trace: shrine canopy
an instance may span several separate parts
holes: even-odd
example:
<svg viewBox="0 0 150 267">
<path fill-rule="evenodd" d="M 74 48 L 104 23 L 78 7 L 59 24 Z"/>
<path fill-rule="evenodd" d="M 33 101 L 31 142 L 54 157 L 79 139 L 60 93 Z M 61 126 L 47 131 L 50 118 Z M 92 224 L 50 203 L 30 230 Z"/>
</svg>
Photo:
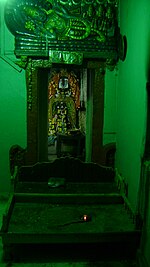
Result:
<svg viewBox="0 0 150 267">
<path fill-rule="evenodd" d="M 55 0 L 36 0 L 20 0 L 7 0 L 5 7 L 5 21 L 8 28 L 15 37 L 15 50 L 16 57 L 26 56 L 35 57 L 49 57 L 52 62 L 57 63 L 82 64 L 84 58 L 98 58 L 110 61 L 116 62 L 120 59 L 124 59 L 124 39 L 120 33 L 120 30 L 118 26 L 118 0 Z"/>
</svg>

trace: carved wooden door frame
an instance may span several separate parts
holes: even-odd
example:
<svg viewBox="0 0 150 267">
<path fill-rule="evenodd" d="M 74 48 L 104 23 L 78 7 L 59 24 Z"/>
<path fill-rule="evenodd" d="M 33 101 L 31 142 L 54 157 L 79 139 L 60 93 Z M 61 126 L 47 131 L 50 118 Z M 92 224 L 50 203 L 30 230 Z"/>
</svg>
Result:
<svg viewBox="0 0 150 267">
<path fill-rule="evenodd" d="M 45 85 L 39 83 L 40 70 L 43 70 L 43 76 L 44 74 L 44 70 L 52 68 L 52 64 L 50 61 L 43 59 L 29 59 L 26 71 L 27 95 L 27 143 L 26 164 L 33 164 L 40 161 L 47 161 L 48 154 L 46 149 L 48 149 L 48 145 L 46 145 L 46 140 L 44 136 L 42 127 L 39 128 L 40 114 L 40 103 L 39 99 L 43 93 L 41 93 Z M 92 129 L 91 130 L 91 144 L 91 157 L 90 161 L 96 162 L 101 164 L 103 160 L 103 153 L 102 136 L 103 132 L 104 110 L 104 78 L 105 70 L 104 72 L 105 64 L 102 62 L 89 60 L 86 64 L 86 68 L 92 72 L 92 83 L 91 88 L 93 96 L 92 116 L 91 125 Z M 41 119 L 42 124 L 43 123 Z"/>
</svg>

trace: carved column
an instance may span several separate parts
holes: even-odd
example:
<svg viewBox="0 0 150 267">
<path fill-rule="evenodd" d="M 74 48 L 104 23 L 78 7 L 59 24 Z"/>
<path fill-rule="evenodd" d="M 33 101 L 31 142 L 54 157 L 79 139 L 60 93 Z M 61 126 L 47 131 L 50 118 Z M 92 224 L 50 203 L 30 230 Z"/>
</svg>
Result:
<svg viewBox="0 0 150 267">
<path fill-rule="evenodd" d="M 91 157 L 91 161 L 100 164 L 104 163 L 103 162 L 103 146 L 102 141 L 103 135 L 103 131 L 104 111 L 104 76 L 105 72 L 104 68 L 104 64 L 105 63 L 101 62 L 90 61 L 88 64 L 88 68 L 94 70 L 93 73 L 94 76 L 92 89 L 93 107 L 92 129 L 92 146 Z"/>
<path fill-rule="evenodd" d="M 40 90 L 44 90 L 43 89 L 41 85 L 39 89 L 39 69 L 51 68 L 51 63 L 47 60 L 35 60 L 29 59 L 28 65 L 26 71 L 27 92 L 27 151 L 26 160 L 27 164 L 33 164 L 38 161 L 39 161 L 40 157 L 39 145 L 40 145 L 40 141 L 39 127 L 40 129 L 39 120 L 39 100 Z"/>
</svg>

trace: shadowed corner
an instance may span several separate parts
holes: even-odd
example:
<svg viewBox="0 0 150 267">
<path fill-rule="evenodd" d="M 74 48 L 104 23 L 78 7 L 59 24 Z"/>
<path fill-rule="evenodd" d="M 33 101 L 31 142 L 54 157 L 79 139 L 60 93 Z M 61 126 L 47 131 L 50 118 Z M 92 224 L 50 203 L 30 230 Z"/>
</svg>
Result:
<svg viewBox="0 0 150 267">
<path fill-rule="evenodd" d="M 146 45 L 147 49 L 146 58 L 146 65 L 145 63 L 146 70 L 145 68 L 146 73 L 146 77 L 147 83 L 146 81 L 147 99 L 147 117 L 146 134 L 145 149 L 144 151 L 143 162 L 147 160 L 149 160 L 150 156 L 150 114 L 150 29 L 147 34 L 147 41 Z M 143 225 L 142 236 L 141 240 L 140 249 L 137 254 L 137 258 L 141 259 L 142 258 L 141 255 L 145 251 L 147 242 L 148 242 L 147 229 L 146 223 L 148 214 L 148 206 L 149 200 L 148 202 L 149 196 L 149 187 L 147 184 L 149 179 L 145 181 L 145 186 L 144 199 L 145 199 L 143 202 L 144 207 L 143 208 Z M 142 177 L 142 179 L 147 179 L 143 177 Z M 144 182 L 142 181 L 141 181 L 142 183 Z M 141 189 L 141 184 L 140 187 Z M 142 263 L 143 264 L 146 262 Z"/>
<path fill-rule="evenodd" d="M 146 74 L 147 82 L 150 82 L 150 31 L 149 31 L 147 39 L 147 50 L 146 65 Z"/>
<path fill-rule="evenodd" d="M 147 48 L 146 58 L 145 71 L 146 79 L 147 83 L 146 81 L 147 98 L 147 118 L 146 135 L 146 140 L 145 145 L 144 158 L 148 159 L 150 154 L 149 143 L 150 145 L 150 122 L 149 124 L 150 120 L 150 30 L 147 34 L 147 41 L 146 46 L 147 46 L 146 50 Z"/>
</svg>

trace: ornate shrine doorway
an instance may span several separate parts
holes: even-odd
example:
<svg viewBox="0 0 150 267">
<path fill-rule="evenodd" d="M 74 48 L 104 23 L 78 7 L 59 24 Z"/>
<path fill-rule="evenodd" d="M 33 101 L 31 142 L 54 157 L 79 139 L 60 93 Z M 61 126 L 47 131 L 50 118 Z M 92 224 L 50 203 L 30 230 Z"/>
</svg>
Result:
<svg viewBox="0 0 150 267">
<path fill-rule="evenodd" d="M 27 146 L 25 158 L 26 164 L 32 164 L 38 161 L 48 161 L 48 143 L 53 141 L 59 135 L 68 133 L 70 131 L 81 130 L 81 124 L 85 130 L 85 157 L 86 161 L 93 161 L 101 164 L 105 164 L 105 154 L 102 140 L 104 113 L 104 82 L 105 66 L 113 70 L 119 59 L 125 61 L 127 44 L 125 36 L 121 35 L 118 23 L 118 6 L 119 4 L 117 0 L 112 1 L 108 0 L 104 1 L 70 1 L 29 1 L 23 0 L 18 4 L 18 0 L 7 1 L 5 8 L 5 21 L 8 28 L 15 37 L 15 56 L 22 59 L 17 64 L 26 69 L 27 85 Z M 56 101 L 57 92 L 48 96 L 48 87 L 49 77 L 53 68 L 62 68 L 66 69 L 66 65 L 68 74 L 72 71 L 79 81 L 79 85 L 80 105 L 78 106 L 69 81 L 69 76 L 63 75 L 58 82 L 59 100 L 63 97 L 63 101 Z M 82 111 L 82 92 L 81 87 L 82 81 L 87 81 L 87 101 L 85 104 L 85 115 Z M 87 72 L 87 79 L 81 79 L 84 68 Z M 82 121 L 85 116 L 85 123 Z M 71 107 L 68 103 L 72 103 Z"/>
<path fill-rule="evenodd" d="M 52 64 L 47 60 L 34 60 L 30 59 L 26 69 L 27 91 L 27 152 L 26 154 L 27 164 L 32 164 L 38 161 L 45 161 L 52 159 L 50 149 L 50 145 L 54 146 L 58 134 L 60 139 L 60 135 L 73 134 L 79 131 L 85 136 L 84 156 L 86 161 L 92 161 L 100 163 L 103 163 L 102 131 L 103 127 L 104 99 L 104 63 L 89 61 L 83 65 L 85 66 Z M 59 153 L 61 151 L 55 151 Z"/>
</svg>

